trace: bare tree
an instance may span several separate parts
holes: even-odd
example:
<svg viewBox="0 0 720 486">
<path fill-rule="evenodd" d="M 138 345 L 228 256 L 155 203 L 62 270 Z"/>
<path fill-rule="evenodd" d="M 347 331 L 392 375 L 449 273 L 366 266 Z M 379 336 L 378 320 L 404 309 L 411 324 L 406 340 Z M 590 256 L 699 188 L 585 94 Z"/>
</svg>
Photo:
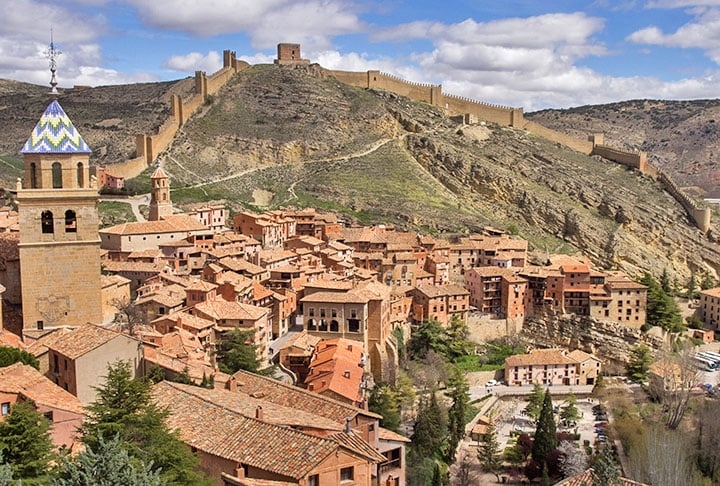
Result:
<svg viewBox="0 0 720 486">
<path fill-rule="evenodd" d="M 476 484 L 476 479 L 477 475 L 472 470 L 474 464 L 472 459 L 472 455 L 462 451 L 461 454 L 457 461 L 452 465 L 451 470 L 452 484 L 459 486 L 471 486 Z"/>
<path fill-rule="evenodd" d="M 692 483 L 689 479 L 693 477 L 692 448 L 687 439 L 680 431 L 667 429 L 660 424 L 656 424 L 648 428 L 647 433 L 643 435 L 643 442 L 630 450 L 629 465 L 629 473 L 634 480 L 657 486 L 672 486 Z"/>
<path fill-rule="evenodd" d="M 141 308 L 137 306 L 135 302 L 126 297 L 121 298 L 116 298 L 111 301 L 111 305 L 117 309 L 117 311 L 114 322 L 118 325 L 121 331 L 127 332 L 130 336 L 134 336 L 138 326 L 146 324 L 146 319 L 144 313 Z"/>
<path fill-rule="evenodd" d="M 669 349 L 664 349 L 656 363 L 651 366 L 650 393 L 662 403 L 665 414 L 665 425 L 671 429 L 677 429 L 688 407 L 693 389 L 697 387 L 699 380 L 699 369 L 695 366 L 692 356 L 694 352 L 691 342 L 683 342 L 677 352 L 673 352 Z"/>
</svg>

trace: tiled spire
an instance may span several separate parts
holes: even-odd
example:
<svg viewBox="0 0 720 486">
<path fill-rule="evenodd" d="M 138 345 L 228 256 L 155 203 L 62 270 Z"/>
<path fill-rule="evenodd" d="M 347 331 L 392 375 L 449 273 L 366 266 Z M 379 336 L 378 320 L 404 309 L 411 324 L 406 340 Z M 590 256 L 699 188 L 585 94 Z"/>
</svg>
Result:
<svg viewBox="0 0 720 486">
<path fill-rule="evenodd" d="M 54 100 L 48 106 L 21 151 L 23 154 L 30 153 L 88 153 L 92 152 L 58 102 Z"/>
</svg>

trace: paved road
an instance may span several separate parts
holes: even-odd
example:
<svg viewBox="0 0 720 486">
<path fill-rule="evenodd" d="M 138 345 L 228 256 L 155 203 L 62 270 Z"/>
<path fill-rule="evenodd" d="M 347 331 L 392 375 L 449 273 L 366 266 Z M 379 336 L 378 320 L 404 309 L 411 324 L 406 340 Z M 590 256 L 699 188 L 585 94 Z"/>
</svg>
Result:
<svg viewBox="0 0 720 486">
<path fill-rule="evenodd" d="M 147 220 L 145 218 L 139 210 L 139 205 L 149 205 L 150 198 L 150 194 L 142 194 L 135 196 L 104 196 L 100 198 L 100 201 L 108 201 L 126 203 L 130 205 L 137 222 L 143 222 Z"/>
</svg>

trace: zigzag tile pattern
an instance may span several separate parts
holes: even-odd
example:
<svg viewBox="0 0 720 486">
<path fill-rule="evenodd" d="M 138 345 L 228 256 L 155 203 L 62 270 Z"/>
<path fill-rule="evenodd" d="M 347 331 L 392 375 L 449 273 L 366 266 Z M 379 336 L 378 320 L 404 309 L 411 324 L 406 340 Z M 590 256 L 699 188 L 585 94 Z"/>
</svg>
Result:
<svg viewBox="0 0 720 486">
<path fill-rule="evenodd" d="M 48 106 L 35 127 L 30 137 L 26 142 L 21 152 L 26 153 L 88 153 L 92 152 L 58 102 L 54 100 Z"/>
</svg>

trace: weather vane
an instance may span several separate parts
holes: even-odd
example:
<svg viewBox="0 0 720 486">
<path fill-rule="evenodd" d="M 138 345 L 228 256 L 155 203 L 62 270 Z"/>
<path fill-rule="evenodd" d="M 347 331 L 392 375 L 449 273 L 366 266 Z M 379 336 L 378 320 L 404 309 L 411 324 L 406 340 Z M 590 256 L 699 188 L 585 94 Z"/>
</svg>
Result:
<svg viewBox="0 0 720 486">
<path fill-rule="evenodd" d="M 53 39 L 53 30 L 51 26 L 51 40 L 49 48 L 44 52 L 49 61 L 51 76 L 50 84 L 52 88 L 51 90 L 51 94 L 56 95 L 58 94 L 56 77 L 56 59 L 62 52 L 55 47 Z"/>
</svg>

